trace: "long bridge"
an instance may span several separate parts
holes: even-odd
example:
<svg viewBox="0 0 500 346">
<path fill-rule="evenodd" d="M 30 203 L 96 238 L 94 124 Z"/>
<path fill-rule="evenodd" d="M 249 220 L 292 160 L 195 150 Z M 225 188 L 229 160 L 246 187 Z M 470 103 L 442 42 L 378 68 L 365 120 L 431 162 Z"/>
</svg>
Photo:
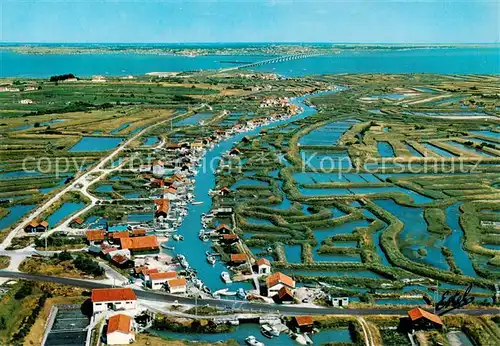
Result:
<svg viewBox="0 0 500 346">
<path fill-rule="evenodd" d="M 298 54 L 282 56 L 255 62 L 237 66 L 223 69 L 219 70 L 219 72 L 223 72 L 227 71 L 243 69 L 255 67 L 269 64 L 273 64 L 278 63 L 294 60 L 310 58 L 311 57 L 323 55 L 318 53 L 312 54 Z"/>
</svg>

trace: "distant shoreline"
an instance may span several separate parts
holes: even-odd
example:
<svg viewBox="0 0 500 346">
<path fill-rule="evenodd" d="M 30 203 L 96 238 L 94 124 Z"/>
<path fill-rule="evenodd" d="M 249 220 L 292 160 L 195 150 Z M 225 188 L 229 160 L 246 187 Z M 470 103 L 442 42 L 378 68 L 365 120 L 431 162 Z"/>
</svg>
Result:
<svg viewBox="0 0 500 346">
<path fill-rule="evenodd" d="M 292 44 L 283 43 L 279 44 L 270 43 L 252 44 L 157 44 L 94 44 L 24 43 L 2 43 L 0 47 L 0 51 L 5 50 L 20 54 L 70 54 L 74 55 L 83 54 L 141 54 L 164 55 L 183 56 L 190 57 L 212 55 L 226 56 L 231 55 L 264 55 L 268 56 L 275 55 L 302 54 L 337 54 L 343 51 L 391 51 L 437 49 L 465 49 L 500 48 L 500 44 L 495 43 L 489 44 L 329 44 L 314 43 Z"/>
</svg>

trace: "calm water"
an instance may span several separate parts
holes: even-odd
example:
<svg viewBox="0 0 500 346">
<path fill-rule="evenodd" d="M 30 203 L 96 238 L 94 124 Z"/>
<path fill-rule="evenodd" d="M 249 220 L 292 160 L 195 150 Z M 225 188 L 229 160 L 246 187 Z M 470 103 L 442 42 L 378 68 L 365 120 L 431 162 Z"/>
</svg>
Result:
<svg viewBox="0 0 500 346">
<path fill-rule="evenodd" d="M 63 219 L 66 219 L 79 210 L 85 206 L 85 204 L 81 202 L 77 203 L 66 202 L 58 209 L 48 217 L 47 222 L 49 223 L 49 227 L 52 228 L 59 224 Z"/>
<path fill-rule="evenodd" d="M 3 230 L 10 227 L 26 214 L 33 209 L 34 205 L 17 205 L 10 208 L 9 209 L 9 214 L 5 215 L 4 217 L 0 219 L 0 230 Z"/>
<path fill-rule="evenodd" d="M 178 333 L 167 331 L 149 330 L 153 333 L 165 338 L 189 340 L 190 341 L 199 342 L 214 343 L 220 341 L 236 340 L 237 344 L 241 345 L 245 345 L 245 338 L 251 335 L 255 336 L 259 341 L 263 342 L 267 345 L 286 346 L 292 346 L 299 345 L 286 334 L 282 334 L 278 337 L 274 337 L 271 341 L 260 334 L 260 326 L 256 324 L 242 324 L 236 328 L 233 332 L 216 334 L 204 334 Z M 342 329 L 324 330 L 317 334 L 310 335 L 310 336 L 314 343 L 318 345 L 330 342 L 352 342 L 352 340 L 348 329 Z"/>
<path fill-rule="evenodd" d="M 121 142 L 124 138 L 112 137 L 84 137 L 70 149 L 69 152 L 80 152 L 101 151 L 107 151 L 116 148 Z"/>
<path fill-rule="evenodd" d="M 421 72 L 447 74 L 500 74 L 500 48 L 456 48 L 454 49 L 433 49 L 374 51 L 355 50 L 345 51 L 337 55 L 321 56 L 260 66 L 256 70 L 277 73 L 290 76 L 298 76 L 312 74 L 339 73 L 416 73 Z M 189 71 L 205 69 L 217 69 L 233 66 L 229 61 L 253 62 L 267 59 L 271 56 L 200 56 L 193 58 L 178 56 L 138 54 L 83 54 L 79 55 L 53 54 L 48 55 L 20 54 L 9 51 L 1 51 L 0 77 L 14 76 L 25 77 L 48 77 L 56 74 L 73 73 L 79 76 L 89 76 L 97 74 L 117 76 L 122 75 L 139 75 L 154 71 Z"/>
</svg>

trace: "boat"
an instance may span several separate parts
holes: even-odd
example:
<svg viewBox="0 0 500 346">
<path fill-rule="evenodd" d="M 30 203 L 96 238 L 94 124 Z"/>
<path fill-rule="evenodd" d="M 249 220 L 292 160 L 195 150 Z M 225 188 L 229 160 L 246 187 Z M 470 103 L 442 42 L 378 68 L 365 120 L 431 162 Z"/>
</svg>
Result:
<svg viewBox="0 0 500 346">
<path fill-rule="evenodd" d="M 267 338 L 271 339 L 275 336 L 271 334 L 271 332 L 272 328 L 268 325 L 262 325 L 261 328 L 261 334 Z"/>
<path fill-rule="evenodd" d="M 242 299 L 246 299 L 247 295 L 247 294 L 243 288 L 239 288 L 237 292 L 237 296 Z"/>
<path fill-rule="evenodd" d="M 210 255 L 208 256 L 207 257 L 207 262 L 212 265 L 214 265 L 216 261 L 215 257 L 214 257 Z"/>
<path fill-rule="evenodd" d="M 265 346 L 265 344 L 257 340 L 254 336 L 251 335 L 246 338 L 245 339 L 245 343 L 250 346 Z"/>
<path fill-rule="evenodd" d="M 177 241 L 183 241 L 184 239 L 183 235 L 181 235 L 175 234 L 174 236 L 173 234 L 173 239 Z"/>
<path fill-rule="evenodd" d="M 223 281 L 227 284 L 227 283 L 231 283 L 232 281 L 230 277 L 230 274 L 229 273 L 224 271 L 224 272 L 221 273 L 221 277 Z"/>
<path fill-rule="evenodd" d="M 204 242 L 208 242 L 209 241 L 209 237 L 207 235 L 203 235 L 200 239 Z"/>
<path fill-rule="evenodd" d="M 161 247 L 168 250 L 175 250 L 175 247 L 173 246 L 168 246 L 166 242 L 164 243 L 163 244 L 162 242 Z"/>
<path fill-rule="evenodd" d="M 194 205 L 200 205 L 204 203 L 203 201 L 195 201 L 191 203 Z"/>
<path fill-rule="evenodd" d="M 281 335 L 280 334 L 280 332 L 274 327 L 268 324 L 265 324 L 261 326 L 261 331 L 263 335 L 269 338 L 270 338 Z"/>
</svg>

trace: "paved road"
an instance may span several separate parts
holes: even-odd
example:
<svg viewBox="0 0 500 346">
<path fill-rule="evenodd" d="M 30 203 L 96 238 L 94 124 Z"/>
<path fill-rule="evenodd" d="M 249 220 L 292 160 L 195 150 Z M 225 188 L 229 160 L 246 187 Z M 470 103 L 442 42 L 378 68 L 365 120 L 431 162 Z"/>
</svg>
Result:
<svg viewBox="0 0 500 346">
<path fill-rule="evenodd" d="M 305 307 L 289 305 L 290 306 L 252 303 L 243 301 L 208 299 L 201 299 L 195 300 L 194 298 L 182 297 L 164 293 L 134 289 L 137 297 L 151 301 L 165 302 L 194 305 L 206 305 L 215 306 L 221 308 L 230 308 L 238 310 L 253 312 L 274 313 L 280 313 L 284 315 L 323 315 L 327 314 L 350 315 L 407 315 L 407 309 L 399 309 L 383 307 L 379 308 L 366 308 L 346 309 L 323 307 Z M 0 270 L 0 277 L 18 279 L 25 279 L 38 281 L 51 282 L 90 289 L 95 288 L 105 288 L 112 287 L 111 285 L 94 281 L 88 280 L 65 278 L 15 272 L 4 271 Z M 486 308 L 482 309 L 460 309 L 450 312 L 450 314 L 464 314 L 471 315 L 500 314 L 500 308 Z"/>
</svg>

